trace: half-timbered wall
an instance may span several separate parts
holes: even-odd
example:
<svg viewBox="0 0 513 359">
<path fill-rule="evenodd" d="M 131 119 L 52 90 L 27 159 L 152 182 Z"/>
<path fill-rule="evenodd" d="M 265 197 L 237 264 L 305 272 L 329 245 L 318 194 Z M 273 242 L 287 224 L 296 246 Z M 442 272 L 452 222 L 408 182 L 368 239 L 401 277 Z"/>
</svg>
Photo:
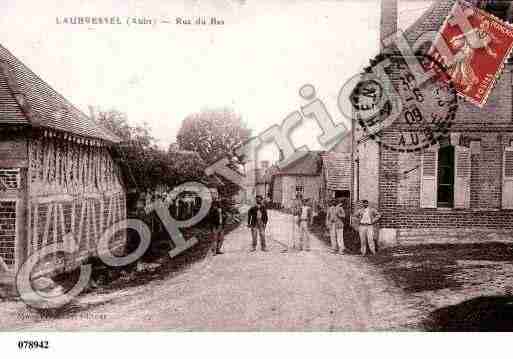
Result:
<svg viewBox="0 0 513 359">
<path fill-rule="evenodd" d="M 113 160 L 109 148 L 100 143 L 47 133 L 46 135 L 32 139 L 29 144 L 29 188 L 27 250 L 28 255 L 49 244 L 63 242 L 65 235 L 71 232 L 80 249 L 73 257 L 51 258 L 43 261 L 42 270 L 52 270 L 56 266 L 63 269 L 74 266 L 78 260 L 84 259 L 96 252 L 96 245 L 103 232 L 115 223 L 126 218 L 125 196 L 118 167 Z M 118 247 L 124 243 L 125 233 L 120 232 L 113 239 L 110 245 Z"/>
<path fill-rule="evenodd" d="M 2 259 L 9 267 L 14 265 L 15 261 L 15 251 L 16 229 L 16 200 L 0 200 L 0 256 Z"/>
<path fill-rule="evenodd" d="M 16 227 L 16 208 L 18 200 L 14 196 L 10 198 L 4 194 L 8 191 L 13 192 L 20 190 L 20 168 L 0 168 L 0 189 L 4 195 L 0 200 L 0 257 L 8 267 L 14 266 L 15 262 Z"/>
<path fill-rule="evenodd" d="M 7 268 L 13 269 L 20 263 L 19 252 L 20 246 L 17 245 L 22 238 L 25 227 L 24 223 L 25 215 L 25 211 L 27 160 L 27 144 L 26 133 L 21 129 L 14 129 L 3 129 L 0 132 L 0 258 L 7 266 Z"/>
<path fill-rule="evenodd" d="M 59 137 L 40 137 L 32 140 L 29 145 L 30 185 L 30 196 L 45 197 L 64 194 L 81 195 L 88 193 L 103 193 L 113 191 L 123 191 L 117 167 L 112 159 L 108 147 L 85 141 L 76 142 L 76 140 Z"/>
</svg>

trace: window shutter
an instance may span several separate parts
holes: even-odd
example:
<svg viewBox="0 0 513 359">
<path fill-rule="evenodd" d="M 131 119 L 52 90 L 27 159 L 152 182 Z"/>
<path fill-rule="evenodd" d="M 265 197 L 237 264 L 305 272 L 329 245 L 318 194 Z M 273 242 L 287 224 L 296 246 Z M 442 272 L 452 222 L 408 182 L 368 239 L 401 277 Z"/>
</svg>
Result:
<svg viewBox="0 0 513 359">
<path fill-rule="evenodd" d="M 502 208 L 507 209 L 513 209 L 513 147 L 509 147 L 505 149 L 503 159 L 503 175 L 502 198 Z"/>
<path fill-rule="evenodd" d="M 438 160 L 438 147 L 428 150 L 424 151 L 421 156 L 421 186 L 420 204 L 421 208 L 436 208 L 437 202 L 437 182 Z"/>
<path fill-rule="evenodd" d="M 471 166 L 471 157 L 470 148 L 462 146 L 455 146 L 455 165 L 454 188 L 454 208 L 470 208 L 470 188 Z"/>
</svg>

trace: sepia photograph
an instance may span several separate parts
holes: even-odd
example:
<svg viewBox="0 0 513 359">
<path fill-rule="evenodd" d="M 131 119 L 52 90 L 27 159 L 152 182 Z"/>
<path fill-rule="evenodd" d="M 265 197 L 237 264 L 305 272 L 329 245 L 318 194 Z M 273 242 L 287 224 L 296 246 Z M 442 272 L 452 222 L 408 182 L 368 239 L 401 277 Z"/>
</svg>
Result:
<svg viewBox="0 0 513 359">
<path fill-rule="evenodd" d="M 445 355 L 470 357 L 477 342 L 460 335 L 471 332 L 495 332 L 497 340 L 513 330 L 513 59 L 513 2 L 505 0 L 124 0 L 57 1 L 2 0 L 0 4 L 0 342 L 17 357 L 31 351 L 43 355 L 71 350 L 84 353 L 107 347 L 109 338 L 129 356 L 147 345 L 157 348 L 181 341 L 185 348 L 172 355 L 224 355 L 223 351 L 258 346 L 250 356 L 323 356 L 343 353 L 376 356 L 410 343 L 405 355 Z M 470 350 L 469 355 L 444 351 L 452 343 Z M 309 340 L 318 340 L 323 352 L 306 350 Z M 428 344 L 433 333 L 444 334 L 439 345 Z M 497 346 L 481 342 L 495 350 L 482 355 L 501 355 Z M 327 332 L 337 332 L 327 344 Z"/>
</svg>

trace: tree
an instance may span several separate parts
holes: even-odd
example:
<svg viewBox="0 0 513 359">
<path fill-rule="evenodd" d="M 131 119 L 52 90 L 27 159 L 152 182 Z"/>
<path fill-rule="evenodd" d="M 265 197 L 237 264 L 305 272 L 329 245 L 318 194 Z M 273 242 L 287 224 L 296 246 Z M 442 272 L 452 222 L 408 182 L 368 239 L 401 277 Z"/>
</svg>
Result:
<svg viewBox="0 0 513 359">
<path fill-rule="evenodd" d="M 119 137 L 122 141 L 114 147 L 114 150 L 119 162 L 125 184 L 131 189 L 135 188 L 138 192 L 153 186 L 152 175 L 148 175 L 157 168 L 155 165 L 158 160 L 157 148 L 154 139 L 151 135 L 149 126 L 146 124 L 133 126 L 129 124 L 126 114 L 113 109 L 104 111 L 97 108 L 94 112 L 95 120 L 101 125 Z"/>
<path fill-rule="evenodd" d="M 126 114 L 113 109 L 104 111 L 97 109 L 98 110 L 93 110 L 95 119 L 98 123 L 122 139 L 122 143 L 128 143 L 142 149 L 146 149 L 156 147 L 155 138 L 151 134 L 151 127 L 146 123 L 131 126 L 128 122 Z"/>
<path fill-rule="evenodd" d="M 177 136 L 178 147 L 183 150 L 192 151 L 199 154 L 206 164 L 209 165 L 220 159 L 227 157 L 230 161 L 228 166 L 240 172 L 240 159 L 234 157 L 234 151 L 237 146 L 245 142 L 250 138 L 251 132 L 238 114 L 228 109 L 222 109 L 220 110 L 207 110 L 187 116 L 184 120 Z M 224 185 L 218 188 L 220 194 L 225 197 L 231 197 L 240 190 L 239 184 L 231 183 L 228 179 L 223 178 Z M 176 144 L 172 144 L 169 149 L 176 149 Z"/>
<path fill-rule="evenodd" d="M 115 110 L 102 111 L 97 109 L 94 116 L 98 123 L 112 132 L 122 139 L 122 142 L 114 147 L 119 161 L 124 180 L 128 187 L 139 192 L 143 192 L 154 189 L 161 184 L 173 187 L 185 181 L 201 180 L 205 166 L 204 161 L 195 153 L 188 151 L 164 151 L 158 147 L 155 139 L 151 134 L 151 127 L 145 123 L 134 126 L 130 124 L 125 114 Z"/>
<path fill-rule="evenodd" d="M 170 167 L 175 174 L 175 178 L 180 180 L 181 182 L 190 181 L 196 181 L 201 179 L 205 176 L 204 172 L 206 167 L 205 161 L 195 152 L 182 150 L 169 150 L 168 153 L 168 158 L 170 163 Z"/>
<path fill-rule="evenodd" d="M 236 146 L 249 139 L 251 131 L 242 120 L 239 115 L 228 109 L 223 109 L 219 110 L 207 110 L 189 115 L 185 118 L 179 131 L 177 137 L 178 144 L 180 149 L 196 152 L 207 164 L 211 164 L 217 160 L 226 156 L 231 159 L 233 156 L 233 151 Z"/>
</svg>

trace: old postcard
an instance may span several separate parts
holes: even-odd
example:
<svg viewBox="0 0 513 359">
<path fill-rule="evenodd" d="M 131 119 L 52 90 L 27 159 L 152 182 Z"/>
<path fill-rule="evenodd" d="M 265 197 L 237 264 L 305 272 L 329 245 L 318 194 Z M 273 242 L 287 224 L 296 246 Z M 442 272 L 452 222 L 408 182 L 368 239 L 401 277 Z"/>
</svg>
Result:
<svg viewBox="0 0 513 359">
<path fill-rule="evenodd" d="M 79 1 L 2 0 L 0 10 L 0 331 L 13 333 L 112 332 L 235 332 L 512 331 L 513 325 L 513 66 L 509 56 L 513 46 L 513 2 L 482 0 L 311 0 Z M 55 343 L 45 335 L 20 335 L 14 345 L 18 352 L 49 352 Z"/>
</svg>

